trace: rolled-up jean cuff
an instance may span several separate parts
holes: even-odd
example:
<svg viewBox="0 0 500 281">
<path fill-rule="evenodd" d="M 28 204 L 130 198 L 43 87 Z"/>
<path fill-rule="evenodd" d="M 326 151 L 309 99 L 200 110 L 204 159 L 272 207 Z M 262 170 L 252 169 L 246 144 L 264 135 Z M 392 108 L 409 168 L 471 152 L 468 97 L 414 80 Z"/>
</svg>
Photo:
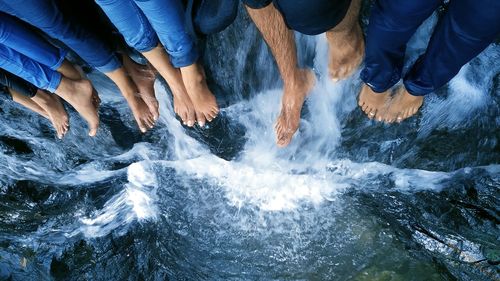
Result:
<svg viewBox="0 0 500 281">
<path fill-rule="evenodd" d="M 390 81 L 385 81 L 384 85 L 379 85 L 383 83 L 373 83 L 373 75 L 370 75 L 365 65 L 365 68 L 361 71 L 360 75 L 360 79 L 375 92 L 378 93 L 382 93 L 387 91 L 397 84 L 400 79 L 400 76 L 396 74 L 393 75 L 391 79 L 388 80 Z"/>
<path fill-rule="evenodd" d="M 199 54 L 195 47 L 194 46 L 188 51 L 190 52 L 174 53 L 169 53 L 171 62 L 173 66 L 177 68 L 184 67 L 194 64 L 198 59 L 199 58 Z"/>
<path fill-rule="evenodd" d="M 370 87 L 373 92 L 379 93 L 383 93 L 385 92 L 394 86 L 394 84 L 387 87 L 380 87 L 371 83 L 370 82 L 366 80 L 361 77 L 361 79 L 366 85 Z"/>
<path fill-rule="evenodd" d="M 65 59 L 68 52 L 68 51 L 62 48 L 59 48 L 59 59 L 56 64 L 50 67 L 53 70 L 57 70 L 61 66 Z"/>
<path fill-rule="evenodd" d="M 410 81 L 408 81 L 404 80 L 403 83 L 405 88 L 408 92 L 410 94 L 414 96 L 424 96 L 434 91 L 432 90 L 434 89 L 426 89 L 414 84 Z"/>
<path fill-rule="evenodd" d="M 146 42 L 141 43 L 139 44 L 135 44 L 134 49 L 139 52 L 142 53 L 147 52 L 152 50 L 159 45 L 159 39 L 155 36 L 149 36 L 149 37 Z"/>
<path fill-rule="evenodd" d="M 117 58 L 117 56 L 113 54 L 108 61 L 108 62 L 101 66 L 92 65 L 99 71 L 105 73 L 111 72 L 116 70 L 120 68 L 122 65 L 121 61 Z"/>
<path fill-rule="evenodd" d="M 45 90 L 46 90 L 52 93 L 55 93 L 56 89 L 58 88 L 60 84 L 62 79 L 62 75 L 58 72 L 54 71 L 51 75 L 50 79 L 49 84 Z"/>
</svg>

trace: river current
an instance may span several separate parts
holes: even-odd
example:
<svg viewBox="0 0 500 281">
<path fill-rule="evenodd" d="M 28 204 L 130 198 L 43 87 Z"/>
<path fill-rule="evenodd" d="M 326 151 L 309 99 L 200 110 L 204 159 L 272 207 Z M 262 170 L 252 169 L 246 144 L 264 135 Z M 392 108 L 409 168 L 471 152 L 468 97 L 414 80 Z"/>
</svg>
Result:
<svg viewBox="0 0 500 281">
<path fill-rule="evenodd" d="M 500 46 L 493 44 L 470 63 L 445 87 L 427 97 L 420 114 L 398 125 L 385 125 L 368 120 L 357 106 L 356 98 L 361 86 L 358 72 L 345 82 L 333 83 L 327 78 L 327 44 L 324 36 L 309 37 L 297 35 L 301 63 L 314 69 L 318 82 L 305 104 L 300 129 L 289 147 L 280 150 L 274 143 L 273 124 L 280 110 L 281 82 L 272 57 L 247 15 L 241 10 L 236 23 L 222 33 L 207 38 L 204 60 L 210 84 L 222 108 L 220 116 L 205 128 L 184 128 L 174 116 L 169 91 L 160 79 L 154 84 L 161 108 L 161 117 L 156 128 L 144 135 L 140 134 L 124 101 L 115 87 L 102 74 L 90 73 L 103 102 L 100 110 L 102 125 L 96 138 L 86 137 L 84 122 L 71 109 L 71 130 L 62 141 L 57 140 L 48 122 L 0 96 L 0 280 L 500 280 L 499 206 L 500 190 Z M 414 61 L 423 51 L 438 16 L 433 14 L 412 38 L 408 50 L 408 62 Z"/>
</svg>

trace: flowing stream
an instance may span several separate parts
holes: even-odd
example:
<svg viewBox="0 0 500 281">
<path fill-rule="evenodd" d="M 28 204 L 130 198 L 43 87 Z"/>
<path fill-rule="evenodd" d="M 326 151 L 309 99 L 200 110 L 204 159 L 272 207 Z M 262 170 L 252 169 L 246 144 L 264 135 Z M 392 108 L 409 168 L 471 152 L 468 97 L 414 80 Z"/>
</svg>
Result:
<svg viewBox="0 0 500 281">
<path fill-rule="evenodd" d="M 204 61 L 211 85 L 222 107 L 221 116 L 204 129 L 182 127 L 173 114 L 170 94 L 162 81 L 156 81 L 155 88 L 161 104 L 161 118 L 156 128 L 144 135 L 140 134 L 125 103 L 114 86 L 99 73 L 90 74 L 103 101 L 101 110 L 102 126 L 96 138 L 86 138 L 84 122 L 71 110 L 71 130 L 64 140 L 57 140 L 48 122 L 0 97 L 0 280 L 500 280 L 499 206 L 500 190 L 500 46 L 492 45 L 463 69 L 447 86 L 427 98 L 421 113 L 399 125 L 384 125 L 368 120 L 357 106 L 356 98 L 361 86 L 358 73 L 346 81 L 333 83 L 327 78 L 327 44 L 324 36 L 309 37 L 297 35 L 301 64 L 313 67 L 317 75 L 317 82 L 304 107 L 300 130 L 289 147 L 280 150 L 275 146 L 273 124 L 280 110 L 281 84 L 277 70 L 267 48 L 242 9 L 236 23 L 223 33 L 207 38 Z M 412 61 L 423 52 L 436 20 L 435 14 L 419 30 L 410 43 L 408 61 Z"/>
</svg>

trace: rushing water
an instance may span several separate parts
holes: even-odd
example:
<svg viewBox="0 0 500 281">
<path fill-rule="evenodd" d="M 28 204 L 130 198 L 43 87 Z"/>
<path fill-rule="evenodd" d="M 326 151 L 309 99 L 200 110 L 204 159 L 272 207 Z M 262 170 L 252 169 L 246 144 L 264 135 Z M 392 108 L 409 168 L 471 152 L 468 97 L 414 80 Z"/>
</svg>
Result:
<svg viewBox="0 0 500 281">
<path fill-rule="evenodd" d="M 499 248 L 500 126 L 499 45 L 491 46 L 462 70 L 448 86 L 427 98 L 421 114 L 399 125 L 385 125 L 369 121 L 356 106 L 356 96 L 361 86 L 357 73 L 352 79 L 335 84 L 327 80 L 327 46 L 324 37 L 297 37 L 302 64 L 314 66 L 319 81 L 305 105 L 300 130 L 288 148 L 278 149 L 274 144 L 273 123 L 279 112 L 281 90 L 279 76 L 267 49 L 244 13 L 240 13 L 237 23 L 221 34 L 208 38 L 205 61 L 211 84 L 223 109 L 220 117 L 205 129 L 185 129 L 174 117 L 168 92 L 160 81 L 155 82 L 161 105 L 161 119 L 154 131 L 140 135 L 125 104 L 114 87 L 101 74 L 90 75 L 102 97 L 102 127 L 96 139 L 86 137 L 84 123 L 71 112 L 71 132 L 61 142 L 55 138 L 48 122 L 0 98 L 0 280 L 370 280 L 500 280 Z M 422 52 L 436 19 L 434 14 L 413 38 L 408 52 L 410 61 Z"/>
</svg>

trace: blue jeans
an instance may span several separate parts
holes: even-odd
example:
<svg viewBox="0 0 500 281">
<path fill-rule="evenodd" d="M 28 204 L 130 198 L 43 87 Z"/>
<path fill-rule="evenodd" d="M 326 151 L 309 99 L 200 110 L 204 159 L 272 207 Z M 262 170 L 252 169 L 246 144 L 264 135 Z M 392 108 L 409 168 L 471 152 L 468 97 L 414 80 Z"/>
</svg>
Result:
<svg viewBox="0 0 500 281">
<path fill-rule="evenodd" d="M 54 92 L 60 82 L 61 78 L 60 74 L 56 70 L 60 67 L 64 60 L 66 53 L 64 50 L 57 48 L 49 43 L 39 35 L 25 26 L 25 24 L 9 15 L 0 12 L 0 55 L 3 59 L 0 63 L 0 67 L 30 82 L 38 87 L 49 91 Z"/>
<path fill-rule="evenodd" d="M 60 73 L 51 69 L 51 68 L 36 61 L 0 43 L 0 68 L 1 68 L 29 82 L 39 88 L 51 92 L 55 92 L 61 81 L 62 77 Z"/>
<path fill-rule="evenodd" d="M 187 32 L 184 22 L 184 12 L 182 4 L 180 0 L 96 0 L 96 3 L 100 6 L 124 37 L 128 45 L 140 52 L 146 52 L 156 47 L 160 41 L 165 47 L 173 65 L 178 68 L 190 65 L 196 62 L 199 56 L 194 41 Z"/>
<path fill-rule="evenodd" d="M 17 17 L 40 29 L 53 38 L 57 39 L 72 49 L 85 61 L 97 69 L 103 72 L 110 72 L 119 68 L 121 64 L 116 55 L 100 41 L 95 36 L 65 20 L 55 4 L 52 0 L 17 0 L 13 1 L 5 0 L 0 0 L 0 10 Z"/>
<path fill-rule="evenodd" d="M 417 61 L 403 78 L 405 88 L 413 95 L 422 96 L 432 92 L 445 84 L 455 76 L 463 66 L 492 43 L 500 32 L 500 1 L 496 0 L 477 1 L 473 0 L 451 0 L 448 9 L 439 21 L 433 33 L 426 51 Z M 372 9 L 367 34 L 365 66 L 361 74 L 361 79 L 376 92 L 383 92 L 391 88 L 401 79 L 407 42 L 426 18 L 430 16 L 437 8 L 441 4 L 440 0 L 398 1 L 388 0 L 377 0 Z"/>
<path fill-rule="evenodd" d="M 55 47 L 33 31 L 26 27 L 24 23 L 4 13 L 0 12 L 0 43 L 19 52 L 28 57 L 55 70 L 56 70 L 60 67 L 64 60 L 67 52 L 65 50 Z"/>
<path fill-rule="evenodd" d="M 0 85 L 4 86 L 4 91 L 8 93 L 8 89 L 11 89 L 27 97 L 31 98 L 35 96 L 38 89 L 33 85 L 22 79 L 10 73 L 0 69 Z"/>
</svg>

